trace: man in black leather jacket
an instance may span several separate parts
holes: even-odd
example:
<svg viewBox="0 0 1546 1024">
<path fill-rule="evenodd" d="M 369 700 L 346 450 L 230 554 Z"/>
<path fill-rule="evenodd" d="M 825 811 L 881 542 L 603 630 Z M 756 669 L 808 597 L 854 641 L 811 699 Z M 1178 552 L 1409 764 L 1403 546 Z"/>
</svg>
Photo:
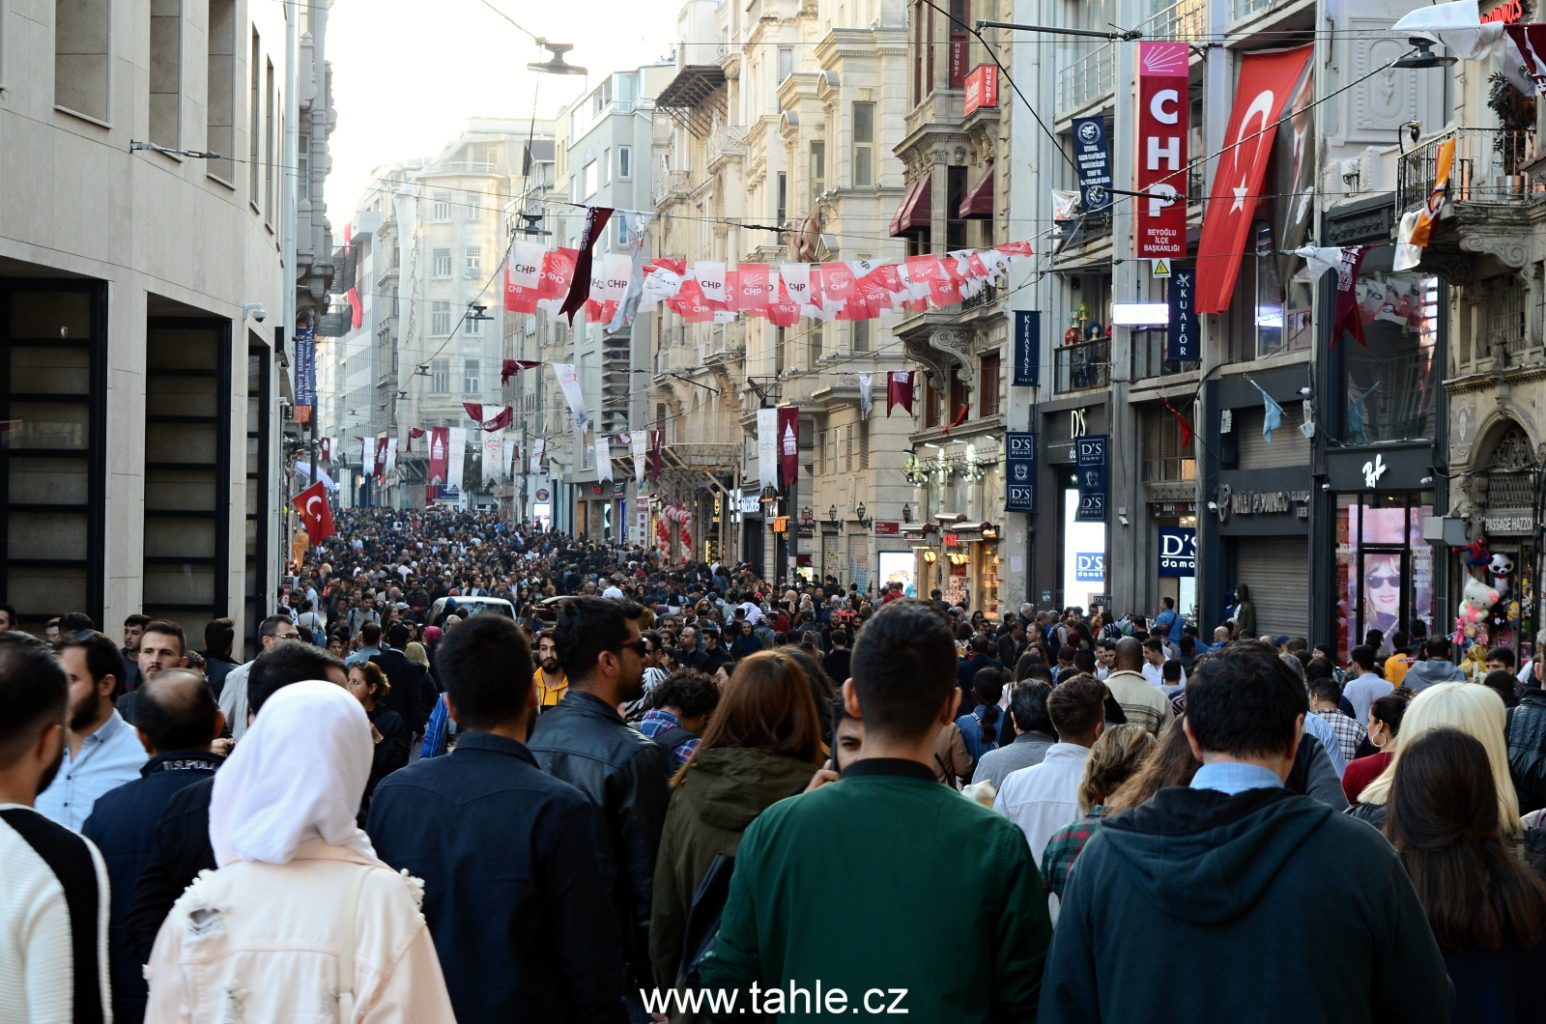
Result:
<svg viewBox="0 0 1546 1024">
<path fill-rule="evenodd" d="M 590 801 L 595 812 L 602 870 L 625 937 L 625 953 L 634 978 L 633 994 L 651 976 L 648 937 L 655 863 L 669 796 L 667 763 L 663 749 L 626 723 L 617 708 L 643 695 L 644 645 L 638 623 L 644 609 L 630 602 L 581 595 L 561 602 L 555 637 L 559 660 L 571 684 L 561 703 L 537 719 L 528 746 L 544 771 L 578 788 Z"/>
<path fill-rule="evenodd" d="M 1519 705 L 1508 712 L 1506 740 L 1509 764 L 1519 801 L 1521 815 L 1546 806 L 1546 690 L 1542 689 L 1542 661 L 1538 655 L 1532 670 L 1535 679 L 1524 689 Z M 1536 645 L 1537 652 L 1545 651 L 1546 632 L 1543 632 Z"/>
</svg>

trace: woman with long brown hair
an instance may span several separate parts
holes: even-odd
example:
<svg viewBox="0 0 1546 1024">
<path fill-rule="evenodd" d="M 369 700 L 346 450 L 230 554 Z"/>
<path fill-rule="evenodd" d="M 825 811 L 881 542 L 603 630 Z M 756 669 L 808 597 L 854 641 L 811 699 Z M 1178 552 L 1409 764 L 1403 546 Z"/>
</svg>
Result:
<svg viewBox="0 0 1546 1024">
<path fill-rule="evenodd" d="M 1539 980 L 1546 975 L 1546 885 L 1521 861 L 1507 837 L 1500 811 L 1495 774 L 1483 742 L 1458 729 L 1444 726 L 1403 743 L 1389 791 L 1384 829 L 1407 871 L 1441 949 L 1455 992 L 1453 1020 L 1503 1024 L 1540 1019 Z"/>
<path fill-rule="evenodd" d="M 744 830 L 770 804 L 802 792 L 826 756 L 822 723 L 810 682 L 799 662 L 781 650 L 751 654 L 738 664 L 695 753 L 673 778 L 675 793 L 666 815 L 656 866 L 650 936 L 652 962 L 658 985 L 674 986 L 681 968 L 683 936 L 695 893 L 717 856 L 734 857 Z"/>
</svg>

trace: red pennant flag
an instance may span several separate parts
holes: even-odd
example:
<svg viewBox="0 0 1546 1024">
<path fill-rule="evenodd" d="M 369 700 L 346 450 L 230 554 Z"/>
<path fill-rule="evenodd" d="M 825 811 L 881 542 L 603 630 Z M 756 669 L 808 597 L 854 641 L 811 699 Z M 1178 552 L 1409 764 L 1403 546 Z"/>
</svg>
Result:
<svg viewBox="0 0 1546 1024">
<path fill-rule="evenodd" d="M 957 428 L 965 422 L 969 413 L 969 403 L 962 403 L 954 420 L 943 429 L 943 433 L 947 435 L 951 429 Z"/>
<path fill-rule="evenodd" d="M 1190 447 L 1194 436 L 1194 428 L 1183 414 L 1171 404 L 1168 399 L 1161 399 L 1166 408 L 1176 420 L 1178 427 L 1180 447 L 1184 450 Z"/>
<path fill-rule="evenodd" d="M 1195 310 L 1199 313 L 1222 313 L 1228 308 L 1234 290 L 1261 188 L 1280 118 L 1309 62 L 1314 47 L 1308 45 L 1288 50 L 1247 53 L 1242 57 L 1234 102 L 1224 139 L 1226 148 L 1219 156 L 1198 248 Z"/>
<path fill-rule="evenodd" d="M 736 282 L 733 293 L 735 300 L 734 308 L 739 311 L 755 314 L 765 314 L 769 308 L 770 288 L 769 269 L 767 264 L 740 264 L 737 270 Z"/>
<path fill-rule="evenodd" d="M 357 288 L 350 288 L 347 293 L 347 298 L 351 311 L 351 325 L 353 329 L 359 329 L 363 322 L 363 310 L 361 297 Z"/>
<path fill-rule="evenodd" d="M 470 418 L 481 423 L 483 419 L 483 407 L 481 403 L 475 403 L 463 402 L 464 408 Z"/>
<path fill-rule="evenodd" d="M 426 434 L 425 428 L 410 427 L 409 432 L 410 439 L 422 439 Z"/>
<path fill-rule="evenodd" d="M 785 490 L 792 486 L 798 478 L 799 414 L 798 408 L 793 406 L 783 406 L 778 409 L 777 426 L 777 444 L 780 472 Z"/>
<path fill-rule="evenodd" d="M 489 432 L 505 429 L 510 425 L 513 419 L 513 406 L 507 405 L 498 413 L 492 417 L 479 422 L 480 429 Z"/>
<path fill-rule="evenodd" d="M 329 463 L 332 461 L 331 452 L 331 438 L 320 438 L 319 444 L 320 450 L 320 458 L 322 462 Z"/>
<path fill-rule="evenodd" d="M 887 417 L 889 418 L 894 407 L 899 405 L 905 409 L 909 415 L 913 415 L 913 403 L 914 387 L 912 371 L 894 371 L 887 374 Z"/>
<path fill-rule="evenodd" d="M 311 544 L 315 545 L 333 535 L 336 531 L 323 483 L 318 481 L 298 494 L 292 501 L 292 505 L 296 508 Z"/>
<path fill-rule="evenodd" d="M 444 485 L 447 477 L 448 461 L 449 427 L 433 427 L 431 431 L 430 453 L 428 462 L 429 482 L 432 486 Z"/>
<path fill-rule="evenodd" d="M 824 309 L 854 298 L 856 281 L 852 268 L 843 262 L 822 263 L 813 267 L 813 286 L 819 269 Z"/>
<path fill-rule="evenodd" d="M 993 246 L 995 250 L 1010 256 L 1019 256 L 1028 257 L 1034 254 L 1031 243 L 1027 241 L 1000 244 Z"/>
<path fill-rule="evenodd" d="M 1362 263 L 1369 247 L 1365 245 L 1345 246 L 1340 251 L 1337 268 L 1337 299 L 1331 329 L 1331 350 L 1336 351 L 1341 336 L 1345 333 L 1350 334 L 1361 344 L 1366 346 L 1363 319 L 1357 300 L 1357 283 Z"/>
<path fill-rule="evenodd" d="M 506 359 L 502 361 L 500 380 L 502 386 L 508 383 L 509 379 L 524 370 L 538 367 L 542 365 L 541 361 L 527 360 Z"/>
<path fill-rule="evenodd" d="M 379 480 L 385 477 L 388 448 L 388 438 L 384 435 L 377 437 L 374 458 L 374 474 Z"/>
<path fill-rule="evenodd" d="M 663 429 L 658 429 L 650 432 L 651 456 L 651 479 L 658 482 L 660 474 L 663 451 Z"/>
<path fill-rule="evenodd" d="M 566 315 L 572 328 L 575 313 L 579 311 L 587 299 L 592 270 L 593 246 L 602 233 L 614 210 L 607 207 L 587 207 L 585 227 L 580 242 L 569 289 L 559 312 Z"/>
</svg>

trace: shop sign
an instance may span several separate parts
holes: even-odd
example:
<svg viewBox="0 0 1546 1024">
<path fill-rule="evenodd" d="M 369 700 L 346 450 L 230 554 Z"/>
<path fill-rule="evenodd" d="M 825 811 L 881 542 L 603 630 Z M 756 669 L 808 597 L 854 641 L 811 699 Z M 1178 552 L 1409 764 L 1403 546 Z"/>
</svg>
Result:
<svg viewBox="0 0 1546 1024">
<path fill-rule="evenodd" d="M 1078 482 L 1079 500 L 1076 515 L 1076 522 L 1105 522 L 1107 518 L 1108 474 L 1107 448 L 1109 439 L 1107 435 L 1089 435 L 1076 440 L 1076 466 Z"/>
<path fill-rule="evenodd" d="M 1105 579 L 1104 552 L 1081 552 L 1076 554 L 1075 579 L 1079 581 L 1092 582 L 1101 582 Z"/>
<path fill-rule="evenodd" d="M 1193 296 L 1196 280 L 1196 269 L 1176 269 L 1167 287 L 1169 313 L 1166 358 L 1173 361 L 1190 361 L 1201 360 L 1200 338 L 1193 301 Z"/>
<path fill-rule="evenodd" d="M 978 109 L 984 107 L 996 107 L 997 103 L 999 68 L 994 65 L 979 65 L 967 75 L 964 85 L 964 96 L 963 117 L 969 117 Z"/>
<path fill-rule="evenodd" d="M 1039 387 L 1041 315 L 1039 311 L 1014 311 L 1014 363 L 1012 387 Z"/>
<path fill-rule="evenodd" d="M 1007 512 L 1030 514 L 1036 513 L 1037 439 L 1035 432 L 1008 432 L 1006 439 L 1006 475 L 1005 488 Z"/>
<path fill-rule="evenodd" d="M 1196 532 L 1194 528 L 1177 527 L 1159 529 L 1159 557 L 1158 576 L 1163 577 L 1195 577 L 1196 555 Z"/>
<path fill-rule="evenodd" d="M 1534 517 L 1525 511 L 1518 513 L 1490 513 L 1482 516 L 1482 525 L 1487 535 L 1528 535 L 1534 532 Z"/>
<path fill-rule="evenodd" d="M 1298 513 L 1307 516 L 1310 491 L 1304 490 L 1250 491 L 1244 490 L 1234 491 L 1227 483 L 1220 487 L 1220 505 L 1230 515 L 1242 516 Z"/>
<path fill-rule="evenodd" d="M 1506 0 L 1496 7 L 1480 16 L 1480 22 L 1484 24 L 1497 23 L 1511 24 L 1519 21 L 1523 16 L 1523 0 Z"/>
<path fill-rule="evenodd" d="M 545 488 L 539 488 L 536 492 L 535 497 L 537 501 L 548 501 L 550 497 L 550 492 Z"/>
<path fill-rule="evenodd" d="M 967 75 L 966 64 L 967 57 L 968 37 L 963 33 L 953 33 L 950 39 L 949 66 L 950 88 L 962 88 Z"/>
<path fill-rule="evenodd" d="M 1111 204 L 1112 168 L 1104 115 L 1072 119 L 1071 125 L 1075 149 L 1075 160 L 1078 170 L 1081 212 L 1096 213 L 1104 210 Z"/>
<path fill-rule="evenodd" d="M 761 502 L 757 493 L 747 493 L 743 491 L 739 495 L 737 502 L 739 512 L 744 515 L 756 515 L 761 513 Z"/>
<path fill-rule="evenodd" d="M 942 542 L 945 547 L 956 547 L 960 546 L 960 540 L 959 535 L 952 533 L 947 533 L 943 535 Z"/>
<path fill-rule="evenodd" d="M 895 521 L 877 521 L 875 524 L 874 532 L 877 537 L 884 536 L 889 536 L 891 537 L 900 536 L 900 524 Z"/>
<path fill-rule="evenodd" d="M 1196 511 L 1196 502 L 1162 502 L 1160 503 L 1151 503 L 1151 515 L 1155 517 L 1175 517 L 1187 515 L 1194 515 Z"/>
</svg>

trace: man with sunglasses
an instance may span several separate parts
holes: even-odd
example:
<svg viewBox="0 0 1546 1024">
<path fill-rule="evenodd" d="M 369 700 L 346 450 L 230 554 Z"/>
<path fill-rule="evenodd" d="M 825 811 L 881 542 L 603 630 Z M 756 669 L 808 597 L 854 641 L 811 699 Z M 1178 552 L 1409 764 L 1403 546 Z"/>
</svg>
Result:
<svg viewBox="0 0 1546 1024">
<path fill-rule="evenodd" d="M 632 971 L 631 999 L 637 1001 L 639 988 L 651 977 L 648 937 L 655 862 L 669 796 L 666 756 L 661 747 L 627 724 L 618 708 L 642 696 L 647 645 L 638 628 L 643 609 L 634 603 L 581 595 L 561 603 L 554 639 L 560 664 L 570 683 L 563 701 L 536 720 L 528 746 L 544 771 L 578 788 L 589 800 L 595 814 L 601 864 L 624 937 L 624 954 Z"/>
</svg>

